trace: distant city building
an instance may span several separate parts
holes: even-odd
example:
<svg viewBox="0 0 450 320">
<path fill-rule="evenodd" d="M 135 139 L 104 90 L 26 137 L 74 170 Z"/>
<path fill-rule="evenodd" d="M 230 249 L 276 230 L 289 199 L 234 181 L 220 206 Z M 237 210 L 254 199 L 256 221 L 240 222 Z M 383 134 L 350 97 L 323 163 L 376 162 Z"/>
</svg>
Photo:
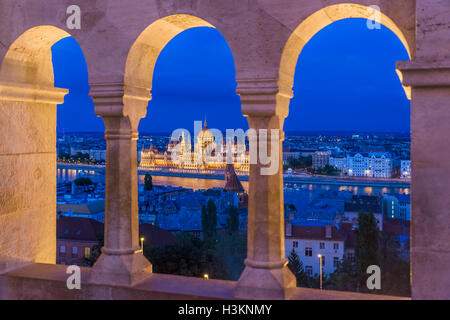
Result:
<svg viewBox="0 0 450 320">
<path fill-rule="evenodd" d="M 381 198 L 377 196 L 359 195 L 353 195 L 351 199 L 345 202 L 343 214 L 339 214 L 336 219 L 340 222 L 348 222 L 352 223 L 354 227 L 358 227 L 358 216 L 360 212 L 365 213 L 373 213 L 376 220 L 378 229 L 382 232 L 383 226 L 383 215 L 382 211 Z"/>
<path fill-rule="evenodd" d="M 57 212 L 58 214 L 66 217 L 70 217 L 89 218 L 102 222 L 104 221 L 105 211 L 105 203 L 103 198 L 102 200 L 86 201 L 79 203 L 74 203 L 70 202 L 66 203 L 57 202 Z"/>
<path fill-rule="evenodd" d="M 322 266 L 324 274 L 330 274 L 334 272 L 339 262 L 341 262 L 344 256 L 345 245 L 344 244 L 345 237 L 339 232 L 337 228 L 330 225 L 320 226 L 298 226 L 292 225 L 288 222 L 286 225 L 285 238 L 285 255 L 287 259 L 294 249 L 303 264 L 304 271 L 310 276 L 320 273 L 320 262 L 317 254 L 322 255 Z"/>
<path fill-rule="evenodd" d="M 227 164 L 227 154 L 228 146 L 224 143 L 221 144 L 220 150 L 216 150 L 217 146 L 212 133 L 208 128 L 205 119 L 204 126 L 198 135 L 196 140 L 196 144 L 193 152 L 191 146 L 191 141 L 185 137 L 183 133 L 179 140 L 170 142 L 165 152 L 160 152 L 154 148 L 143 149 L 140 153 L 140 167 L 156 170 L 165 169 L 176 172 L 197 173 L 208 173 L 214 170 L 224 170 Z M 238 174 L 248 175 L 249 169 L 249 155 L 244 142 L 236 142 L 230 149 L 231 153 L 230 157 Z M 177 151 L 177 161 L 171 157 L 176 147 Z M 218 162 L 216 153 L 220 153 L 224 157 Z"/>
<path fill-rule="evenodd" d="M 225 171 L 225 179 L 226 183 L 224 187 L 224 190 L 230 192 L 234 192 L 237 194 L 239 201 L 239 208 L 244 208 L 248 207 L 248 195 L 240 182 L 238 177 L 235 172 L 233 164 L 227 164 Z"/>
<path fill-rule="evenodd" d="M 90 258 L 92 247 L 98 245 L 103 236 L 104 228 L 103 224 L 93 219 L 76 217 L 57 216 L 57 245 L 56 260 L 58 264 L 77 265 L 85 265 L 86 263 L 85 259 Z"/>
<path fill-rule="evenodd" d="M 290 149 L 283 149 L 283 163 L 287 163 L 288 160 L 292 158 L 294 159 L 298 159 L 301 155 L 301 152 L 297 151 L 293 151 Z"/>
<path fill-rule="evenodd" d="M 92 247 L 99 245 L 104 237 L 104 224 L 93 219 L 76 217 L 57 216 L 57 250 L 56 255 L 58 264 L 83 265 L 87 264 L 87 260 L 91 255 Z M 139 238 L 144 237 L 144 246 L 148 245 L 152 247 L 163 247 L 167 245 L 174 245 L 181 241 L 171 233 L 167 231 L 150 224 L 139 224 Z"/>
<path fill-rule="evenodd" d="M 400 174 L 401 178 L 411 178 L 411 161 L 409 160 L 401 160 L 400 169 Z"/>
<path fill-rule="evenodd" d="M 348 170 L 347 157 L 343 156 L 330 156 L 330 158 L 329 162 L 330 166 L 336 167 L 338 170 L 342 172 L 347 173 Z"/>
<path fill-rule="evenodd" d="M 362 153 L 358 153 L 353 156 L 347 156 L 347 172 L 348 176 L 372 177 L 381 178 L 390 178 L 392 175 L 392 160 L 389 153 L 383 152 L 373 152 L 366 154 Z"/>
<path fill-rule="evenodd" d="M 70 149 L 70 155 L 72 156 L 78 154 L 76 153 L 88 154 L 91 159 L 100 160 L 106 161 L 106 150 L 104 149 L 79 149 L 72 147 Z"/>
<path fill-rule="evenodd" d="M 319 169 L 324 167 L 330 163 L 330 153 L 328 152 L 321 151 L 317 151 L 312 154 L 312 168 L 315 169 Z"/>
<path fill-rule="evenodd" d="M 383 203 L 383 212 L 384 216 L 395 219 L 399 219 L 410 220 L 411 216 L 410 195 L 402 194 L 384 194 L 382 199 Z"/>
</svg>

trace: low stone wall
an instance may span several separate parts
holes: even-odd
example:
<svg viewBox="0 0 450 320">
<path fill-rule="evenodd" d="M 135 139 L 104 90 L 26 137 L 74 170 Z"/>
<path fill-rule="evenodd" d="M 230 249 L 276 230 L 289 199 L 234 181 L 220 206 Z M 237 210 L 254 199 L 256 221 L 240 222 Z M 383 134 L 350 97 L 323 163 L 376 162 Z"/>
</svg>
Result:
<svg viewBox="0 0 450 320">
<path fill-rule="evenodd" d="M 104 300 L 118 299 L 135 300 L 159 300 L 210 299 L 233 299 L 236 282 L 231 281 L 196 278 L 161 274 L 153 274 L 148 278 L 133 286 L 116 286 L 100 285 L 91 283 L 91 268 L 81 267 L 81 288 L 69 290 L 66 283 L 69 274 L 65 274 L 68 266 L 48 264 L 32 264 L 23 268 L 0 275 L 0 299 L 4 300 L 8 299 L 65 300 L 99 299 Z M 313 289 L 297 288 L 291 299 L 298 300 L 347 300 L 400 299 L 396 297 Z"/>
</svg>

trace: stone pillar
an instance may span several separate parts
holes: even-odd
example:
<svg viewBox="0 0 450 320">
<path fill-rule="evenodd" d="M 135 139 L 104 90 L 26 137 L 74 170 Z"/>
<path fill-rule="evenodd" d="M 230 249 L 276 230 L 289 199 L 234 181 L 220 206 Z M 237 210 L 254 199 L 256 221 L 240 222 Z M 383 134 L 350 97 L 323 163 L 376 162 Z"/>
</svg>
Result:
<svg viewBox="0 0 450 320">
<path fill-rule="evenodd" d="M 46 87 L 14 82 L 0 82 L 0 262 L 0 273 L 14 269 L 29 263 L 49 263 L 54 264 L 56 260 L 56 105 L 63 102 L 68 90 L 51 87 Z"/>
<path fill-rule="evenodd" d="M 411 62 L 401 62 L 396 65 L 402 73 L 404 85 L 412 87 L 411 111 L 411 171 L 412 175 L 411 188 L 411 245 L 412 299 L 450 299 L 450 243 L 449 239 L 450 231 L 450 189 L 449 185 L 450 177 L 450 64 L 445 65 L 431 62 L 423 62 L 418 60 Z"/>
<path fill-rule="evenodd" d="M 133 109 L 124 105 L 124 95 L 123 84 L 97 84 L 91 86 L 91 92 L 95 105 L 96 114 L 103 118 L 105 125 L 105 137 L 107 144 L 105 179 L 106 184 L 105 213 L 105 230 L 104 245 L 101 255 L 93 268 L 90 281 L 94 283 L 107 284 L 132 285 L 148 277 L 152 271 L 152 266 L 144 256 L 139 244 L 138 201 L 138 192 L 137 153 L 136 142 L 138 138 L 137 128 L 140 117 Z"/>
<path fill-rule="evenodd" d="M 278 170 L 272 174 L 265 174 L 264 169 L 271 165 L 262 165 L 259 154 L 257 159 L 251 154 L 250 161 L 249 192 L 248 223 L 248 237 L 246 266 L 237 284 L 235 297 L 245 299 L 285 299 L 289 297 L 296 285 L 296 279 L 287 267 L 287 261 L 285 257 L 284 234 L 284 210 L 283 191 L 282 160 L 283 123 L 288 112 L 290 93 L 284 94 L 278 93 L 278 86 L 275 80 L 239 80 L 238 85 L 238 92 L 241 98 L 242 112 L 248 119 L 249 127 L 256 130 L 258 143 L 264 138 L 259 130 L 268 129 L 267 149 L 269 153 L 273 143 L 278 144 L 277 148 L 279 153 L 278 161 Z M 272 136 L 271 128 L 279 131 L 279 137 Z M 249 143 L 255 144 L 256 140 Z"/>
</svg>

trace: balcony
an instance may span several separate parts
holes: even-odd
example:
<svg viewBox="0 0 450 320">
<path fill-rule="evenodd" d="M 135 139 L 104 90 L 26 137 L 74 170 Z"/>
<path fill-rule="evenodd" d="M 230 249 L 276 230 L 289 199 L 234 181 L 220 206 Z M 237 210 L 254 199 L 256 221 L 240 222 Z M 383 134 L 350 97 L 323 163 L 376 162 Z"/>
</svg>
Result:
<svg viewBox="0 0 450 320">
<path fill-rule="evenodd" d="M 0 276 L 1 299 L 42 299 L 57 300 L 98 299 L 107 300 L 111 299 L 130 300 L 183 300 L 200 299 L 204 300 L 217 299 L 235 299 L 234 292 L 237 282 L 231 281 L 196 278 L 162 274 L 152 274 L 146 279 L 133 286 L 107 285 L 102 285 L 91 283 L 91 268 L 81 267 L 81 289 L 68 289 L 66 283 L 68 275 L 66 273 L 67 266 L 47 264 L 31 264 L 20 269 L 9 272 Z M 407 300 L 407 298 L 370 294 L 301 288 L 296 288 L 290 299 L 295 300 Z"/>
</svg>

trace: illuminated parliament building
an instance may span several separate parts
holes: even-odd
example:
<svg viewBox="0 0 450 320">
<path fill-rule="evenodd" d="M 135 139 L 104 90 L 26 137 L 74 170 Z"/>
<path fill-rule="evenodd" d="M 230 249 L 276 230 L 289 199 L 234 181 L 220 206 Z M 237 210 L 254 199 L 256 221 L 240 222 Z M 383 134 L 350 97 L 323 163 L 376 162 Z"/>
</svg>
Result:
<svg viewBox="0 0 450 320">
<path fill-rule="evenodd" d="M 181 137 L 176 141 L 170 141 L 165 152 L 161 152 L 154 148 L 142 149 L 140 156 L 140 168 L 157 171 L 164 171 L 184 173 L 214 174 L 224 172 L 227 164 L 227 146 L 224 142 L 217 146 L 214 136 L 208 128 L 205 120 L 202 129 L 194 140 L 194 149 L 192 152 L 191 141 L 182 131 Z M 237 175 L 249 175 L 249 154 L 245 142 L 233 140 L 234 142 L 230 149 L 232 154 L 231 158 L 235 171 Z"/>
</svg>

